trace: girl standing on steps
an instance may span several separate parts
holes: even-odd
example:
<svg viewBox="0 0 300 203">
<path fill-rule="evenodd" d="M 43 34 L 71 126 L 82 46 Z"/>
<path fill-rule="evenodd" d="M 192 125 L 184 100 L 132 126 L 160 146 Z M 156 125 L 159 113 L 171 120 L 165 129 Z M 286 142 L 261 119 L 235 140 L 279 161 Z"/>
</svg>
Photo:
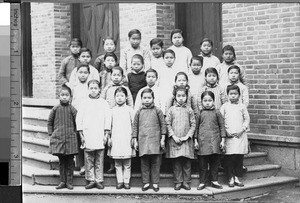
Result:
<svg viewBox="0 0 300 203">
<path fill-rule="evenodd" d="M 225 130 L 224 121 L 222 116 L 219 110 L 215 108 L 214 103 L 215 97 L 213 92 L 209 91 L 206 91 L 201 94 L 201 103 L 202 107 L 198 116 L 197 126 L 195 135 L 194 139 L 195 147 L 198 156 L 200 172 L 199 176 L 200 178 L 200 183 L 197 189 L 200 190 L 204 189 L 208 181 L 209 175 L 209 171 L 211 176 L 211 186 L 218 189 L 222 189 L 222 186 L 218 182 L 218 169 L 220 165 L 220 159 L 221 149 L 223 148 L 225 140 Z"/>
<path fill-rule="evenodd" d="M 117 183 L 116 189 L 120 189 L 124 188 L 126 189 L 130 189 L 131 165 L 131 157 L 135 156 L 135 151 L 131 147 L 131 143 L 132 125 L 134 113 L 132 108 L 126 104 L 126 100 L 128 95 L 127 90 L 121 86 L 116 89 L 114 94 L 115 96 L 116 106 L 112 108 L 112 117 L 111 132 L 111 136 L 108 140 L 108 147 L 110 148 L 108 151 L 108 155 L 114 159 L 114 164 L 116 170 L 116 174 L 118 185 Z"/>
<path fill-rule="evenodd" d="M 77 111 L 70 103 L 71 94 L 71 90 L 67 85 L 63 84 L 60 90 L 59 96 L 60 104 L 56 106 L 51 110 L 48 120 L 48 133 L 50 137 L 50 153 L 59 157 L 59 166 L 60 184 L 55 188 L 58 189 L 67 188 L 71 190 L 73 189 L 74 156 L 74 155 L 78 153 L 78 146 L 76 130 L 76 117 Z"/>
<path fill-rule="evenodd" d="M 166 120 L 168 131 L 168 135 L 166 151 L 166 158 L 171 158 L 172 160 L 174 180 L 175 185 L 174 189 L 179 191 L 182 187 L 186 190 L 190 190 L 191 188 L 189 184 L 191 181 L 191 160 L 194 159 L 194 148 L 193 137 L 196 125 L 196 122 L 194 112 L 187 104 L 188 93 L 188 89 L 180 86 L 181 87 L 175 87 L 173 93 L 176 102 L 174 106 L 170 107 L 167 114 Z"/>
<path fill-rule="evenodd" d="M 244 155 L 248 153 L 248 140 L 246 132 L 249 128 L 250 118 L 247 109 L 245 105 L 239 102 L 239 98 L 241 94 L 240 89 L 237 85 L 231 85 L 227 87 L 227 92 L 229 99 L 229 101 L 222 105 L 220 111 L 224 119 L 225 125 L 226 134 L 225 143 L 225 153 L 224 160 L 225 170 L 227 173 L 229 181 L 228 183 L 229 187 L 234 187 L 234 185 L 241 187 L 245 185 L 237 178 L 243 175 L 243 161 Z"/>
</svg>

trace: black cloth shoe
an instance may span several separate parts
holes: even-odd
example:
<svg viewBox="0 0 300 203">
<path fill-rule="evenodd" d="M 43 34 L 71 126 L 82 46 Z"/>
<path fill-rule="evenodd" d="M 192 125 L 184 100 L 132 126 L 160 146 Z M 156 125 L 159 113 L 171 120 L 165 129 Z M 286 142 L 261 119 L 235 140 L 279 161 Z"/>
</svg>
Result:
<svg viewBox="0 0 300 203">
<path fill-rule="evenodd" d="M 62 182 L 57 186 L 54 188 L 58 189 L 62 189 L 67 187 L 66 183 Z"/>
<path fill-rule="evenodd" d="M 157 183 L 155 187 L 154 183 L 152 186 L 154 191 L 157 192 L 159 191 L 159 187 Z"/>
<path fill-rule="evenodd" d="M 116 187 L 116 189 L 122 189 L 124 186 L 124 184 L 122 183 L 118 183 Z"/>
<path fill-rule="evenodd" d="M 204 184 L 199 184 L 199 187 L 198 185 L 197 190 L 201 190 L 205 188 L 207 186 Z"/>
<path fill-rule="evenodd" d="M 182 185 L 181 183 L 176 183 L 174 187 L 174 190 L 180 190 Z"/>
<path fill-rule="evenodd" d="M 186 190 L 191 190 L 191 188 L 189 184 L 185 182 L 183 182 L 182 187 L 183 188 Z"/>
<path fill-rule="evenodd" d="M 108 169 L 107 172 L 108 174 L 112 174 L 115 173 L 115 169 L 116 168 L 112 167 Z"/>
<path fill-rule="evenodd" d="M 72 190 L 74 189 L 72 188 L 74 188 L 72 184 L 66 184 L 67 189 Z"/>
<path fill-rule="evenodd" d="M 222 185 L 218 184 L 211 183 L 211 187 L 218 189 L 223 189 Z"/>
<path fill-rule="evenodd" d="M 98 182 L 95 184 L 97 189 L 104 189 L 104 186 L 102 182 Z"/>
<path fill-rule="evenodd" d="M 244 187 L 244 184 L 241 182 L 234 182 L 234 186 L 235 185 L 239 187 Z"/>
<path fill-rule="evenodd" d="M 145 191 L 149 189 L 150 188 L 150 184 L 144 184 L 142 188 L 142 191 Z"/>
<path fill-rule="evenodd" d="M 95 185 L 96 187 L 95 182 L 91 182 L 85 186 L 85 189 L 91 189 L 95 187 Z"/>
<path fill-rule="evenodd" d="M 129 183 L 125 183 L 124 185 L 124 189 L 129 190 L 130 188 L 130 187 Z"/>
</svg>

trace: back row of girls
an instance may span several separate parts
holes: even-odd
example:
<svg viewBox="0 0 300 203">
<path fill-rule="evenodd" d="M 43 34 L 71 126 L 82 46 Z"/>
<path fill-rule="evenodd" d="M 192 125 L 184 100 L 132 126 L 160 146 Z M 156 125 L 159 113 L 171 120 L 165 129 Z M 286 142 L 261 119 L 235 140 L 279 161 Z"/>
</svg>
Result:
<svg viewBox="0 0 300 203">
<path fill-rule="evenodd" d="M 162 52 L 163 42 L 159 39 L 153 39 L 150 43 L 152 54 L 140 47 L 141 33 L 137 30 L 131 30 L 129 34 L 130 48 L 121 51 L 120 69 L 117 65 L 118 60 L 114 52 L 116 45 L 112 38 L 105 38 L 104 47 L 106 53 L 95 60 L 95 68 L 89 64 L 92 58 L 90 50 L 83 48 L 80 39 L 71 40 L 70 47 L 72 54 L 63 61 L 60 71 L 61 78 L 71 88 L 70 95 L 73 95 L 72 104 L 78 111 L 77 126 L 80 135 L 79 144 L 84 150 L 84 154 L 78 162 L 81 166 L 85 165 L 85 175 L 88 182 L 86 188 L 103 188 L 103 163 L 104 147 L 107 141 L 110 148 L 109 154 L 115 161 L 118 183 L 117 188 L 129 189 L 130 163 L 128 159 L 135 154 L 128 149 L 126 139 L 131 141 L 131 127 L 127 125 L 127 137 L 123 142 L 116 132 L 123 132 L 123 121 L 116 122 L 121 116 L 130 115 L 125 118 L 132 127 L 132 147 L 139 151 L 144 191 L 150 187 L 150 173 L 152 177 L 153 189 L 158 192 L 159 169 L 161 158 L 147 155 L 160 154 L 166 144 L 166 158 L 172 158 L 175 183 L 175 190 L 182 188 L 190 189 L 191 159 L 194 159 L 194 147 L 202 152 L 209 143 L 216 149 L 228 145 L 230 149 L 240 148 L 245 146 L 247 138 L 245 134 L 249 124 L 249 117 L 244 104 L 248 105 L 248 90 L 245 82 L 244 69 L 234 63 L 235 53 L 233 47 L 229 45 L 223 48 L 223 64 L 211 53 L 213 43 L 208 39 L 204 39 L 201 44 L 201 55 L 193 57 L 188 49 L 182 45 L 183 41 L 182 32 L 175 29 L 171 34 L 173 46 Z M 209 153 L 216 156 L 205 158 L 207 153 L 198 152 L 201 171 L 199 190 L 205 187 L 207 175 L 204 175 L 209 163 L 212 169 L 219 165 L 219 161 L 213 162 L 221 151 L 212 149 Z M 242 166 L 242 156 L 234 156 L 227 159 L 226 166 L 229 177 L 229 186 L 236 185 L 242 186 L 237 177 L 240 173 L 235 172 Z M 202 115 L 205 110 L 217 110 L 224 107 L 223 117 L 213 117 L 218 124 L 210 130 L 220 132 L 215 134 L 206 133 L 199 122 L 208 121 L 210 117 Z M 228 119 L 227 114 L 231 115 L 233 111 L 227 109 L 226 100 L 230 103 L 239 105 L 236 115 Z M 121 109 L 113 109 L 122 105 L 134 107 L 134 113 L 130 110 L 126 113 L 119 113 Z M 125 148 L 129 154 L 114 155 L 114 146 L 120 146 L 116 149 Z M 243 150 L 226 150 L 227 155 L 242 155 L 247 151 Z M 216 179 L 216 170 L 212 170 L 212 182 L 213 187 L 221 188 Z M 242 118 L 238 126 L 232 124 L 232 118 Z M 236 96 L 231 99 L 231 89 L 226 85 L 233 85 Z M 215 105 L 204 107 L 203 102 L 207 100 L 212 101 Z M 221 120 L 225 118 L 226 135 L 223 134 Z M 93 123 L 99 120 L 104 123 L 101 129 Z M 164 121 L 161 116 L 165 114 L 168 132 L 164 128 Z M 220 141 L 222 136 L 236 141 Z M 213 135 L 221 138 L 213 142 L 214 138 L 205 138 Z M 49 133 L 52 137 L 54 129 L 51 123 Z M 146 113 L 146 109 L 152 109 L 155 105 L 157 110 Z M 160 126 L 155 133 L 151 130 L 155 125 Z M 149 172 L 151 163 L 154 164 L 155 171 Z M 69 184 L 62 181 L 60 188 Z M 146 119 L 156 114 L 154 120 Z M 145 116 L 140 118 L 141 112 L 145 111 Z M 208 143 L 202 142 L 208 139 Z M 109 126 L 108 122 L 114 124 Z M 107 110 L 112 108 L 112 112 Z"/>
</svg>

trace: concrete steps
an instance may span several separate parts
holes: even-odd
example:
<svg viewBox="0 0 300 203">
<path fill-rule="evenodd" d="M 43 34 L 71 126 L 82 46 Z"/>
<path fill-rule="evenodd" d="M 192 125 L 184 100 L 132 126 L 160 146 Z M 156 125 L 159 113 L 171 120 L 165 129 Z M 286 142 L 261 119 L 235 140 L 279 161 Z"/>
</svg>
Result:
<svg viewBox="0 0 300 203">
<path fill-rule="evenodd" d="M 182 195 L 205 195 L 211 196 L 217 199 L 238 199 L 255 196 L 261 194 L 283 187 L 292 186 L 298 182 L 298 178 L 286 177 L 282 177 L 278 176 L 281 166 L 268 163 L 268 154 L 265 152 L 252 152 L 246 155 L 244 159 L 244 165 L 248 167 L 248 172 L 244 176 L 242 180 L 246 186 L 242 188 L 236 187 L 230 189 L 227 185 L 227 179 L 222 171 L 219 174 L 219 181 L 225 187 L 221 190 L 208 187 L 201 191 L 195 190 L 199 182 L 199 176 L 197 171 L 197 167 L 193 167 L 192 183 L 191 181 L 192 190 L 188 191 L 184 190 L 176 191 L 173 188 L 173 177 L 168 159 L 163 160 L 162 170 L 160 185 L 161 189 L 157 193 L 152 190 L 141 192 L 142 181 L 137 160 L 133 161 L 131 183 L 132 189 L 128 190 L 115 190 L 116 178 L 115 174 L 104 174 L 104 180 L 105 190 L 100 190 L 94 189 L 85 191 L 84 186 L 86 183 L 84 177 L 79 175 L 78 171 L 74 171 L 74 185 L 75 187 L 73 191 L 65 190 L 55 190 L 54 186 L 60 182 L 58 168 L 59 165 L 58 158 L 48 153 L 49 147 L 49 137 L 47 131 L 47 120 L 51 109 L 51 105 L 43 108 L 38 105 L 33 105 L 37 107 L 31 107 L 27 106 L 23 108 L 23 118 L 22 135 L 23 147 L 22 151 L 23 155 L 23 193 L 40 193 L 63 194 L 80 194 L 84 195 L 93 194 L 114 194 L 123 195 L 128 194 Z M 197 166 L 195 159 L 192 166 Z"/>
<path fill-rule="evenodd" d="M 27 183 L 31 183 L 41 185 L 56 185 L 60 182 L 59 179 L 59 174 L 58 170 L 54 170 L 44 169 L 27 164 L 23 164 L 23 175 L 27 178 L 32 178 L 32 180 L 26 180 Z M 276 176 L 279 170 L 280 170 L 280 166 L 271 164 L 267 164 L 263 165 L 254 165 L 248 167 L 248 171 L 243 178 L 244 182 L 246 180 Z M 173 174 L 169 173 L 167 174 L 161 174 L 160 179 L 160 187 L 173 187 Z M 116 186 L 116 174 L 104 174 L 104 181 L 106 186 Z M 132 186 L 142 187 L 141 177 L 141 173 L 132 173 L 131 182 Z M 86 184 L 84 176 L 79 175 L 78 171 L 74 171 L 74 185 L 81 186 Z M 196 187 L 199 183 L 199 175 L 195 173 L 192 176 L 191 186 Z M 224 173 L 220 172 L 219 175 L 219 182 L 223 184 L 227 184 L 227 179 Z"/>
<path fill-rule="evenodd" d="M 223 189 L 216 189 L 211 187 L 207 187 L 200 191 L 196 190 L 196 187 L 192 187 L 192 189 L 188 191 L 183 189 L 176 191 L 171 187 L 161 187 L 159 191 L 155 192 L 151 189 L 143 192 L 140 187 L 132 186 L 130 190 L 123 190 L 125 189 L 118 190 L 114 187 L 110 186 L 105 187 L 103 190 L 93 189 L 87 190 L 82 186 L 75 186 L 74 190 L 70 190 L 66 189 L 56 190 L 54 186 L 44 186 L 25 184 L 22 185 L 23 189 L 23 193 L 27 194 L 31 193 L 36 194 L 36 193 L 43 194 L 56 194 L 79 195 L 90 195 L 94 194 L 109 195 L 129 195 L 127 194 L 136 195 L 175 195 L 196 196 L 200 195 L 211 196 L 217 199 L 227 200 L 230 199 L 239 199 L 256 196 L 277 189 L 284 187 L 292 187 L 298 182 L 298 178 L 288 177 L 267 177 L 269 178 L 264 178 L 244 181 L 245 185 L 244 187 L 235 187 L 231 188 L 226 185 L 224 185 Z"/>
</svg>

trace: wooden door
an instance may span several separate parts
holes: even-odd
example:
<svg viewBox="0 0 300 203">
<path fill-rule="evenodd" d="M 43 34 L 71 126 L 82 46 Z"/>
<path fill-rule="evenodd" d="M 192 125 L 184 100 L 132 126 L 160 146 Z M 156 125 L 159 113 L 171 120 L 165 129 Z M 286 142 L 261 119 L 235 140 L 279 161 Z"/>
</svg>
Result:
<svg viewBox="0 0 300 203">
<path fill-rule="evenodd" d="M 95 58 L 100 55 L 104 53 L 103 46 L 103 39 L 108 36 L 113 37 L 118 43 L 119 41 L 119 9 L 118 4 L 96 3 L 90 4 L 86 3 L 80 5 L 80 37 L 82 41 L 84 46 L 88 48 L 92 51 L 93 58 L 92 65 Z M 119 57 L 119 42 L 117 45 L 116 53 Z"/>
<path fill-rule="evenodd" d="M 176 21 L 175 23 L 177 28 L 182 29 L 185 37 L 185 46 L 191 49 L 193 55 L 198 55 L 200 52 L 200 43 L 203 38 L 208 38 L 212 40 L 214 44 L 214 48 L 213 53 L 221 60 L 222 40 L 222 10 L 221 3 L 180 3 L 176 4 L 175 3 Z"/>
</svg>

